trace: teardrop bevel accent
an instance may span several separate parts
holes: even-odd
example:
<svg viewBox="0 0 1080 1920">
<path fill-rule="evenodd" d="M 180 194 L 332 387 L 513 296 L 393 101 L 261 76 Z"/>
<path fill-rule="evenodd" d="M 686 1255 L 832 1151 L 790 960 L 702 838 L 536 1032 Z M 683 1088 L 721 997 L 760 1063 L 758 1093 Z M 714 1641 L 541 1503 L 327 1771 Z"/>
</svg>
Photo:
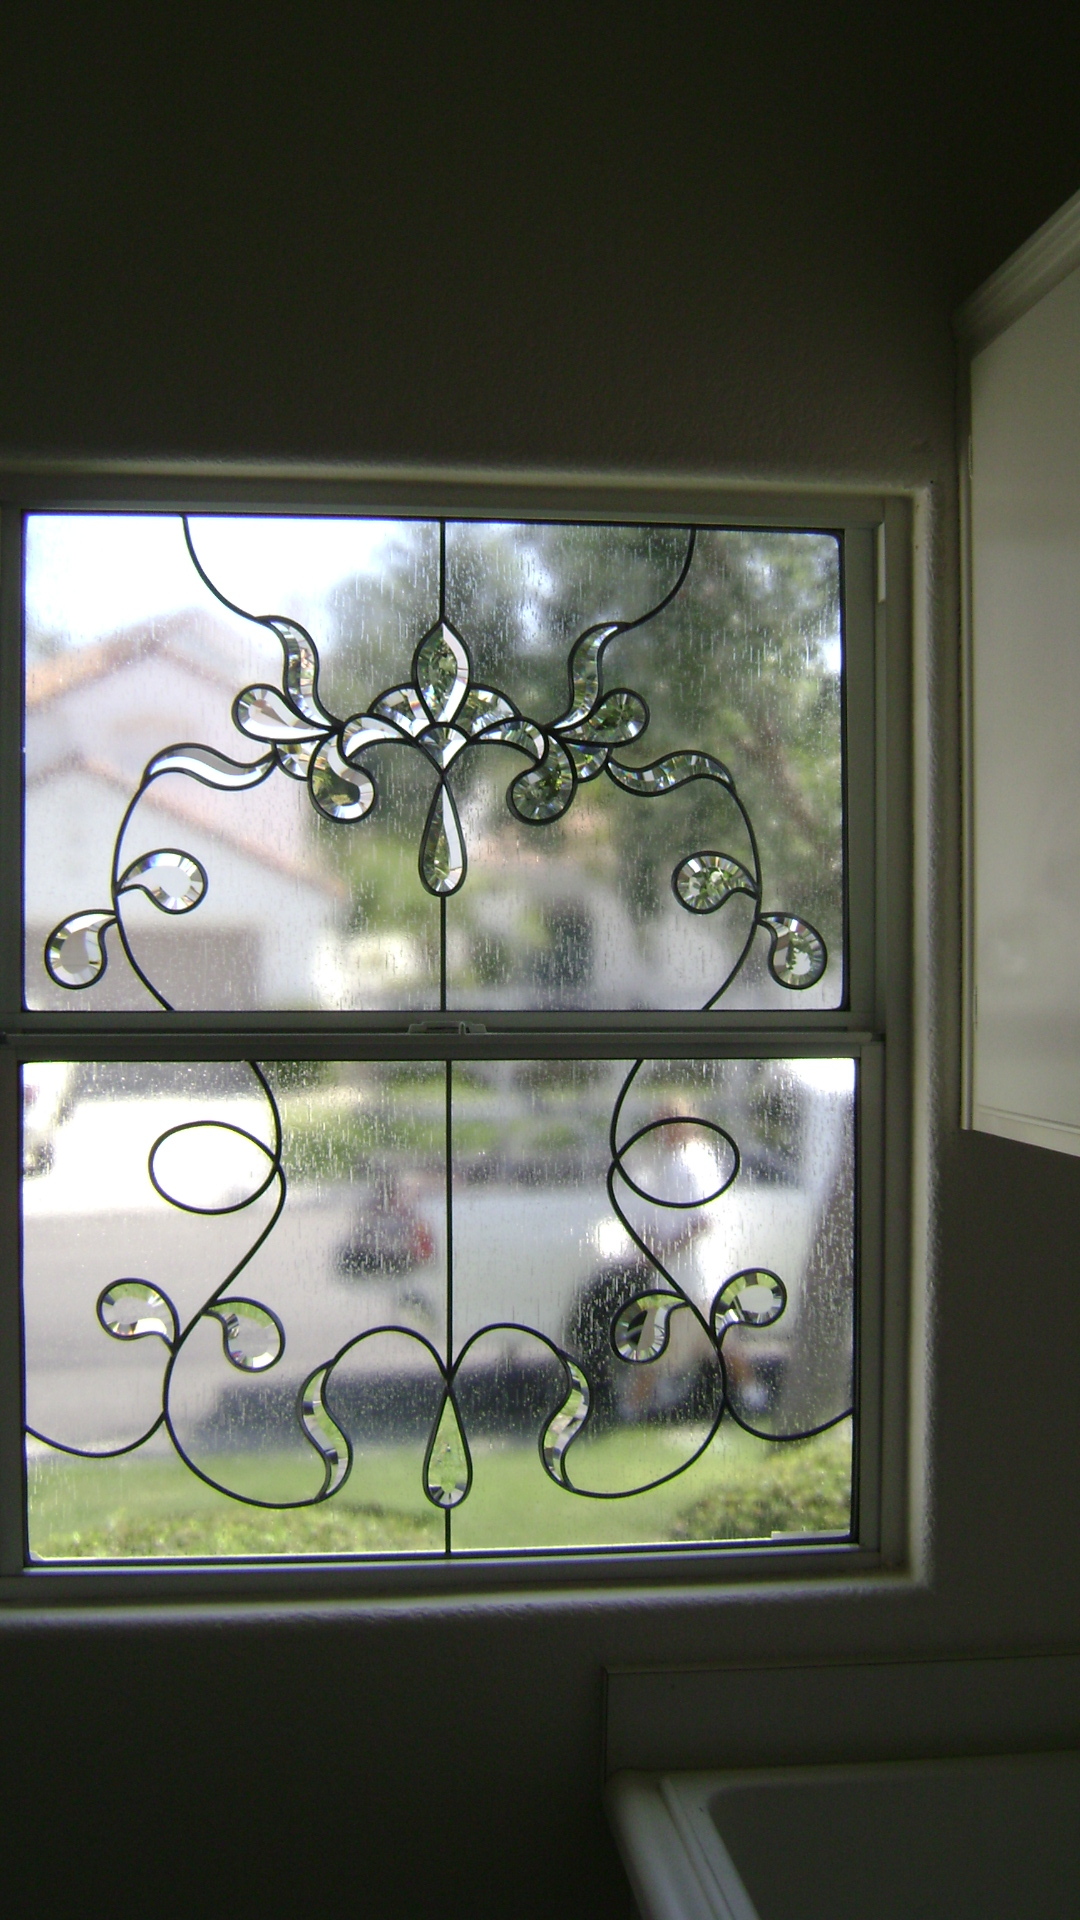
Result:
<svg viewBox="0 0 1080 1920">
<path fill-rule="evenodd" d="M 402 743 L 402 728 L 389 719 L 381 719 L 366 713 L 350 717 L 344 724 L 341 733 L 341 751 L 344 758 L 350 762 L 368 747 L 385 742 Z M 426 725 L 426 714 L 423 719 Z"/>
<path fill-rule="evenodd" d="M 660 1358 L 668 1343 L 671 1317 L 675 1310 L 686 1304 L 679 1296 L 665 1293 L 651 1293 L 638 1296 L 619 1311 L 612 1325 L 612 1344 L 619 1357 L 628 1363 L 645 1364 Z"/>
<path fill-rule="evenodd" d="M 277 689 L 262 684 L 246 687 L 233 702 L 233 719 L 237 729 L 249 737 L 268 743 L 294 743 L 318 738 L 325 730 L 325 724 L 297 714 L 286 702 Z"/>
<path fill-rule="evenodd" d="M 141 856 L 128 867 L 118 882 L 118 892 L 134 889 L 142 890 L 160 910 L 174 915 L 189 912 L 199 905 L 207 890 L 208 882 L 205 870 L 195 858 L 179 849 L 163 848 Z"/>
<path fill-rule="evenodd" d="M 595 704 L 599 693 L 599 664 L 602 651 L 607 642 L 619 629 L 617 623 L 609 623 L 590 630 L 581 636 L 572 649 L 568 665 L 570 705 L 557 724 L 561 729 L 572 727 L 585 720 Z"/>
<path fill-rule="evenodd" d="M 462 704 L 454 716 L 455 725 L 469 736 L 501 722 L 512 720 L 517 717 L 515 708 L 504 696 L 489 688 L 474 685 L 469 690 Z"/>
<path fill-rule="evenodd" d="M 219 1300 L 207 1313 L 221 1324 L 226 1355 L 232 1365 L 242 1371 L 262 1371 L 275 1364 L 284 1350 L 285 1342 L 284 1330 L 277 1316 L 255 1301 L 239 1298 Z"/>
<path fill-rule="evenodd" d="M 377 714 L 382 714 L 396 723 L 399 729 L 413 739 L 430 724 L 430 718 L 413 687 L 401 686 L 387 690 L 375 700 L 373 710 Z"/>
<path fill-rule="evenodd" d="M 583 784 L 595 779 L 604 771 L 607 765 L 610 750 L 606 747 L 586 747 L 572 741 L 567 741 L 568 749 L 576 771 L 578 783 Z"/>
<path fill-rule="evenodd" d="M 714 912 L 736 893 L 748 894 L 756 900 L 757 892 L 753 877 L 747 868 L 733 857 L 717 851 L 705 850 L 687 856 L 672 873 L 672 886 L 677 898 L 687 911 L 702 915 Z"/>
<path fill-rule="evenodd" d="M 783 1315 L 787 1302 L 787 1290 L 782 1280 L 773 1271 L 762 1269 L 745 1269 L 731 1276 L 720 1289 L 714 1300 L 710 1315 L 715 1337 L 720 1340 L 730 1327 L 740 1325 L 763 1327 L 771 1325 Z"/>
<path fill-rule="evenodd" d="M 440 768 L 446 769 L 468 743 L 467 738 L 457 727 L 433 725 L 425 729 L 417 738 L 417 744 L 424 749 Z"/>
<path fill-rule="evenodd" d="M 519 718 L 501 722 L 484 729 L 479 736 L 480 745 L 503 744 L 515 747 L 528 754 L 536 761 L 542 760 L 546 750 L 545 735 L 533 723 Z"/>
<path fill-rule="evenodd" d="M 613 759 L 608 761 L 608 773 L 617 786 L 631 793 L 649 797 L 660 795 L 700 777 L 731 787 L 733 783 L 729 770 L 711 754 L 694 751 L 680 751 L 666 756 L 644 767 L 628 767 Z"/>
<path fill-rule="evenodd" d="M 319 661 L 317 649 L 310 635 L 296 623 L 273 615 L 268 623 L 281 642 L 284 658 L 284 690 L 287 698 L 298 713 L 321 728 L 334 726 L 333 717 L 325 711 L 318 696 L 318 675 Z"/>
<path fill-rule="evenodd" d="M 470 668 L 469 658 L 463 643 L 445 621 L 441 621 L 419 642 L 414 661 L 414 682 L 432 722 L 446 724 L 452 721 L 465 696 L 468 685 Z"/>
<path fill-rule="evenodd" d="M 590 1406 L 590 1391 L 586 1377 L 580 1368 L 565 1355 L 560 1355 L 569 1378 L 569 1387 L 566 1397 L 549 1422 L 541 1441 L 541 1456 L 546 1470 L 560 1485 L 569 1486 L 565 1464 L 567 1451 L 587 1420 Z"/>
<path fill-rule="evenodd" d="M 223 791 L 242 790 L 259 784 L 272 773 L 277 762 L 273 751 L 253 763 L 237 762 L 213 749 L 197 743 L 181 743 L 164 750 L 152 758 L 144 772 L 143 785 L 165 773 L 179 773 L 198 779 L 201 783 Z"/>
<path fill-rule="evenodd" d="M 419 862 L 421 878 L 426 889 L 437 896 L 447 896 L 458 890 L 464 881 L 467 863 L 464 841 L 452 792 L 445 781 L 440 781 L 434 796 L 425 827 Z"/>
<path fill-rule="evenodd" d="M 825 972 L 828 957 L 824 939 L 811 924 L 796 916 L 777 913 L 759 915 L 758 923 L 769 933 L 770 945 L 767 963 L 771 974 L 778 984 L 791 990 L 804 990 L 816 984 Z"/>
<path fill-rule="evenodd" d="M 103 935 L 109 926 L 115 925 L 115 914 L 99 910 L 72 914 L 51 932 L 45 944 L 44 959 L 46 970 L 57 985 L 72 990 L 84 989 L 97 983 L 106 970 L 108 957 Z"/>
<path fill-rule="evenodd" d="M 444 1396 L 437 1421 L 425 1457 L 423 1473 L 425 1494 L 432 1503 L 443 1510 L 452 1509 L 465 1499 L 472 1483 L 472 1466 L 468 1448 L 457 1413 L 452 1394 L 448 1391 Z"/>
<path fill-rule="evenodd" d="M 307 781 L 313 756 L 323 736 L 319 736 L 307 743 L 291 748 L 279 745 L 277 749 L 277 763 L 281 770 L 290 777 L 299 781 Z"/>
<path fill-rule="evenodd" d="M 576 787 L 576 775 L 568 753 L 556 739 L 549 736 L 544 760 L 536 767 L 518 776 L 509 789 L 508 799 L 511 809 L 528 824 L 544 824 L 560 817 L 571 805 Z"/>
<path fill-rule="evenodd" d="M 175 1312 L 168 1298 L 149 1283 L 139 1280 L 121 1280 L 113 1283 L 102 1292 L 97 1303 L 97 1316 L 104 1330 L 116 1339 L 127 1340 L 158 1336 L 171 1346 L 176 1334 Z"/>
<path fill-rule="evenodd" d="M 567 723 L 559 723 L 558 731 L 563 736 L 583 744 L 616 745 L 630 742 L 644 732 L 649 723 L 649 713 L 645 701 L 630 689 L 619 688 L 606 695 L 594 711 L 570 730 Z"/>
<path fill-rule="evenodd" d="M 326 1476 L 321 1498 L 327 1498 L 338 1490 L 350 1473 L 352 1462 L 351 1447 L 347 1437 L 334 1421 L 327 1408 L 325 1399 L 326 1387 L 330 1366 L 325 1365 L 315 1370 L 302 1387 L 299 1399 L 299 1410 L 301 1425 L 308 1439 L 324 1461 Z"/>
<path fill-rule="evenodd" d="M 309 783 L 312 799 L 318 811 L 331 820 L 345 822 L 359 820 L 371 810 L 375 799 L 374 781 L 364 769 L 344 760 L 338 750 L 336 740 L 332 737 L 324 741 L 310 763 Z"/>
</svg>

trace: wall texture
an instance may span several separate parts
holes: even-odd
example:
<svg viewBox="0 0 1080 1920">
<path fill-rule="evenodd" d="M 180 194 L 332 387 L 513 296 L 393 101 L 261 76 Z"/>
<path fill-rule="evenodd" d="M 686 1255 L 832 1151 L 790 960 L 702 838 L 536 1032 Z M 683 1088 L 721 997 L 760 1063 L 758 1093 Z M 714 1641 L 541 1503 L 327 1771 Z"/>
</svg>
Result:
<svg viewBox="0 0 1080 1920">
<path fill-rule="evenodd" d="M 340 1902 L 393 1915 L 543 1916 L 565 1907 L 626 1920 L 629 1901 L 598 1801 L 604 1665 L 1067 1648 L 1080 1639 L 1080 1294 L 1073 1284 L 1080 1219 L 1080 1162 L 958 1131 L 957 636 L 952 307 L 1080 183 L 1076 49 L 1030 9 L 994 8 L 970 39 L 961 9 L 810 7 L 657 10 L 545 9 L 309 8 L 54 12 L 45 51 L 41 15 L 5 28 L 0 179 L 0 456 L 194 456 L 677 472 L 931 488 L 934 817 L 931 1066 L 934 1107 L 931 1579 L 924 1591 L 707 1596 L 364 1609 L 17 1624 L 0 1634 L 5 1733 L 19 1781 L 8 1799 L 35 1909 L 48 1914 L 277 1913 Z"/>
</svg>

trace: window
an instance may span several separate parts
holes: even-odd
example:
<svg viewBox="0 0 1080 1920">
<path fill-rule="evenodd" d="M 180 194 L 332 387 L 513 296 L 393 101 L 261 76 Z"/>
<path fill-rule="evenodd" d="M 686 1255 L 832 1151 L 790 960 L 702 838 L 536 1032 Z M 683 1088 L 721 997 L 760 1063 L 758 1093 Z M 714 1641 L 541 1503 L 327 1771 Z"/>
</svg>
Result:
<svg viewBox="0 0 1080 1920">
<path fill-rule="evenodd" d="M 357 1570 L 543 1558 L 551 1568 L 710 1567 L 732 1545 L 847 1553 L 874 1544 L 881 1277 L 877 1197 L 884 1054 L 875 971 L 875 676 L 870 513 L 785 522 L 553 515 L 152 510 L 38 508 L 16 516 L 25 585 L 22 993 L 8 1023 L 21 1066 L 26 1552 L 33 1576 L 81 1563 L 354 1562 Z"/>
</svg>

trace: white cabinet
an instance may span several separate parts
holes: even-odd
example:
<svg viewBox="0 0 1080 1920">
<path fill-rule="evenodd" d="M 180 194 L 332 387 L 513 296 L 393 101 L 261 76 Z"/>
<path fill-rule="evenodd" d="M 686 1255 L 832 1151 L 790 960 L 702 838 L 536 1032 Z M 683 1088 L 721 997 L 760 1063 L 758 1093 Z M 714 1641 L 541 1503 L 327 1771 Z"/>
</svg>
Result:
<svg viewBox="0 0 1080 1920">
<path fill-rule="evenodd" d="M 964 456 L 967 677 L 967 1121 L 976 1128 L 1080 1154 L 1080 198 L 1078 194 L 968 302 L 957 321 L 970 361 L 970 421 Z"/>
</svg>

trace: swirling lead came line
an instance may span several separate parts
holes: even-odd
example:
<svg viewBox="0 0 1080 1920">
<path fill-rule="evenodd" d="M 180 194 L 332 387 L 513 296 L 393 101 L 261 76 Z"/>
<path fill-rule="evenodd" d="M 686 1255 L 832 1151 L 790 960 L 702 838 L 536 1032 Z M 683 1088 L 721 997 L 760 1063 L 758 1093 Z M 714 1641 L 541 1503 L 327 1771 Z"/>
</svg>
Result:
<svg viewBox="0 0 1080 1920">
<path fill-rule="evenodd" d="M 24 1430 L 27 1437 L 33 1439 L 55 1451 L 74 1457 L 93 1460 L 117 1458 L 138 1450 L 160 1430 L 166 1418 L 163 1411 L 148 1429 L 135 1440 L 118 1447 L 106 1449 L 90 1449 L 80 1448 L 54 1439 L 27 1423 Z"/>
<path fill-rule="evenodd" d="M 688 537 L 686 550 L 679 573 L 673 585 L 655 605 L 633 620 L 619 623 L 620 632 L 627 632 L 647 623 L 659 615 L 675 598 L 681 590 L 689 574 L 693 560 L 696 547 L 697 527 L 691 526 L 687 531 Z"/>
<path fill-rule="evenodd" d="M 228 599 L 215 585 L 202 566 L 195 550 L 190 529 L 189 518 L 185 513 L 181 518 L 186 546 L 193 565 L 200 579 L 215 598 L 230 611 L 242 618 L 265 625 L 271 616 L 254 614 Z"/>
</svg>

